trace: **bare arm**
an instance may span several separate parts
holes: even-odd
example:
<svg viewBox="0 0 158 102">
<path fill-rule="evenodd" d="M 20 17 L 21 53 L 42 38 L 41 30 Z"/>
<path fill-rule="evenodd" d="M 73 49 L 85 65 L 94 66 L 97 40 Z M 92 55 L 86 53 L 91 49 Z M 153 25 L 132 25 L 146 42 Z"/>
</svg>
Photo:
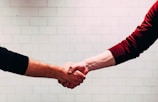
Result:
<svg viewBox="0 0 158 102">
<path fill-rule="evenodd" d="M 72 74 L 69 74 L 67 73 L 68 69 L 63 67 L 52 65 L 48 64 L 29 58 L 28 66 L 26 71 L 25 74 L 27 76 L 37 77 L 52 78 L 57 79 L 61 81 L 67 81 L 75 85 L 78 85 L 83 82 L 84 78 L 85 80 L 85 75 L 78 71 Z"/>
<path fill-rule="evenodd" d="M 82 61 L 73 65 L 74 66 L 70 66 L 69 71 L 69 73 L 72 73 L 76 71 L 77 70 L 81 71 L 82 73 L 86 74 L 90 71 L 100 69 L 106 67 L 112 66 L 115 65 L 115 60 L 112 54 L 109 50 L 106 50 L 106 51 L 95 56 L 85 59 Z"/>
<path fill-rule="evenodd" d="M 108 50 L 104 52 L 95 56 L 88 58 L 80 62 L 69 66 L 69 72 L 67 73 L 71 73 L 70 74 L 75 72 L 78 71 L 79 71 L 86 75 L 89 71 L 95 70 L 110 66 L 115 65 L 115 60 L 112 54 L 109 50 Z M 65 87 L 71 88 L 72 86 L 72 88 L 76 87 L 76 86 L 68 82 L 60 81 L 58 82 L 60 83 Z"/>
<path fill-rule="evenodd" d="M 61 67 L 49 65 L 45 63 L 35 60 L 34 60 L 30 58 L 29 59 L 28 66 L 26 71 L 25 74 L 26 76 L 39 77 L 55 78 L 57 78 L 57 72 L 61 70 Z"/>
<path fill-rule="evenodd" d="M 32 59 L 27 56 L 11 51 L 7 50 L 6 48 L 0 47 L 0 67 L 2 70 L 11 72 L 16 74 L 29 76 L 34 77 L 52 78 L 57 79 L 64 82 L 68 82 L 74 85 L 74 86 L 78 85 L 83 82 L 84 78 L 85 80 L 85 75 L 78 71 L 77 71 L 72 74 L 68 74 L 68 67 L 63 67 L 49 64 L 35 60 Z"/>
<path fill-rule="evenodd" d="M 94 70 L 99 69 L 110 66 L 115 65 L 115 60 L 112 54 L 109 50 L 106 51 L 93 57 L 91 57 L 87 59 L 83 60 L 83 62 L 88 69 L 90 71 Z"/>
<path fill-rule="evenodd" d="M 88 72 L 89 71 L 99 69 L 105 67 L 111 66 L 112 65 L 116 65 L 122 63 L 126 61 L 137 57 L 146 50 L 157 40 L 158 36 L 158 32 L 157 28 L 158 24 L 158 1 L 155 2 L 155 3 L 150 9 L 146 15 L 141 25 L 136 28 L 132 34 L 128 36 L 125 40 L 123 40 L 119 43 L 114 46 L 113 46 L 108 50 L 96 56 L 86 59 L 77 65 L 70 68 L 70 73 L 77 69 L 83 72 L 83 70 Z"/>
</svg>

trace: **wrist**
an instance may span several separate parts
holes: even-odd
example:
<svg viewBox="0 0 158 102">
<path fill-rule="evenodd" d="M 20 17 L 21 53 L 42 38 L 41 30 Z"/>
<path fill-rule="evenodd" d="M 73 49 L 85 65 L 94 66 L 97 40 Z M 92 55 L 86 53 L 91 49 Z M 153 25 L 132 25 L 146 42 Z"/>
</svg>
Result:
<svg viewBox="0 0 158 102">
<path fill-rule="evenodd" d="M 107 51 L 104 52 L 97 55 L 84 60 L 83 62 L 88 69 L 90 71 L 103 68 L 106 67 L 111 66 L 115 64 L 114 58 L 111 53 L 111 52 L 107 50 Z"/>
<path fill-rule="evenodd" d="M 61 67 L 57 66 L 48 66 L 49 70 L 48 75 L 46 75 L 50 78 L 60 79 L 60 78 L 62 75 L 63 71 Z"/>
<path fill-rule="evenodd" d="M 81 62 L 83 66 L 84 66 L 87 73 L 91 71 L 92 69 L 92 67 L 90 63 L 87 63 L 89 62 L 85 60 Z"/>
</svg>

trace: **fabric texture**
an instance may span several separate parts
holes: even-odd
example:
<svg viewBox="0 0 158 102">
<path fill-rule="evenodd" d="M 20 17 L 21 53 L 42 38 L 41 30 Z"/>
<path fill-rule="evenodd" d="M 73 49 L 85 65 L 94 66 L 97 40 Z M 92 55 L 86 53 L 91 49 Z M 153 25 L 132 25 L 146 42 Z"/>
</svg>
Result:
<svg viewBox="0 0 158 102">
<path fill-rule="evenodd" d="M 23 73 L 24 75 L 27 68 L 28 64 L 28 62 L 29 58 L 26 56 L 10 51 L 5 48 L 1 47 L 0 48 L 0 69 L 2 69 L 2 70 L 11 72 L 23 75 Z"/>
<path fill-rule="evenodd" d="M 133 33 L 124 40 L 116 45 L 109 49 L 112 53 L 115 59 L 116 63 L 117 64 L 121 63 L 130 59 L 132 59 L 138 57 L 140 54 L 141 53 L 147 49 L 157 40 L 158 36 L 158 1 L 155 2 L 155 3 L 150 9 L 146 15 L 144 19 L 144 20 L 141 25 L 137 27 Z"/>
</svg>

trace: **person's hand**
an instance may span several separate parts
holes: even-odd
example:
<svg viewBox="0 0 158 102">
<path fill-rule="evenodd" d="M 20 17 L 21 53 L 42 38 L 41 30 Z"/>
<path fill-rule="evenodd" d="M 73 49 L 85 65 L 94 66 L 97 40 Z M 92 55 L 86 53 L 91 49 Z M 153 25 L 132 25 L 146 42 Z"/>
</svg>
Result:
<svg viewBox="0 0 158 102">
<path fill-rule="evenodd" d="M 73 63 L 68 63 L 65 65 L 63 66 L 67 68 L 68 68 L 68 74 L 82 73 L 85 75 L 89 72 L 89 69 L 87 68 L 85 63 L 83 62 L 79 62 L 81 63 L 71 64 Z M 59 81 L 61 80 L 57 81 L 65 87 L 71 88 L 75 88 L 77 86 L 81 84 L 75 84 L 77 85 L 64 81 Z"/>
<path fill-rule="evenodd" d="M 59 79 L 58 78 L 58 82 L 64 86 L 64 87 L 71 88 L 71 89 L 74 88 L 82 83 L 85 78 L 85 75 L 79 71 L 75 71 L 70 74 L 69 75 L 68 70 L 72 65 L 72 63 L 68 63 L 63 66 L 65 69 L 64 73 L 65 75 L 61 77 L 63 78 Z"/>
<path fill-rule="evenodd" d="M 83 73 L 85 76 L 89 71 L 89 70 L 85 63 L 84 62 L 81 62 L 74 64 L 69 67 L 68 73 L 70 74 L 76 72 L 74 71 L 79 71 Z"/>
</svg>

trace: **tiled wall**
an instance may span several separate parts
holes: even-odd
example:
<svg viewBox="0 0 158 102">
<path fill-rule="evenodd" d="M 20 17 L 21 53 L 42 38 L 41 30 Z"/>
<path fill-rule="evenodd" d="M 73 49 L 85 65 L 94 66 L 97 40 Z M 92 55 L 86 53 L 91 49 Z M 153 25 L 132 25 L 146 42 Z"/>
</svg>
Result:
<svg viewBox="0 0 158 102">
<path fill-rule="evenodd" d="M 85 58 L 93 56 L 107 49 L 127 37 L 142 21 L 147 11 L 156 0 L 0 0 L 0 45 L 16 52 L 27 55 L 35 59 L 52 64 L 61 65 L 69 61 L 75 62 L 80 61 Z M 1 71 L 0 74 L 0 102 L 158 102 L 158 52 L 157 41 L 153 45 L 138 58 L 116 66 L 91 72 L 89 73 L 85 82 L 73 90 L 62 87 L 55 79 L 32 78 L 21 76 Z"/>
</svg>

